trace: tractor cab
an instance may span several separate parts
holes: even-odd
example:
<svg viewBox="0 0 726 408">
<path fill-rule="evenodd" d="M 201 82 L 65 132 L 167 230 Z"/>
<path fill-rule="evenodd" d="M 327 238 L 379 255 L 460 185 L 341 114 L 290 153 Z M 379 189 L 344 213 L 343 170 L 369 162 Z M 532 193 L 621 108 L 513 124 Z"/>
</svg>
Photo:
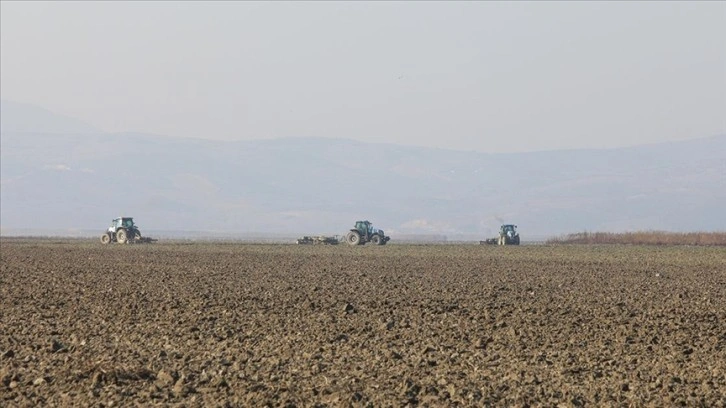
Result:
<svg viewBox="0 0 726 408">
<path fill-rule="evenodd" d="M 127 218 L 122 218 L 122 225 L 126 228 L 130 228 L 134 227 L 134 225 L 133 218 L 129 217 L 125 217 Z"/>
<path fill-rule="evenodd" d="M 509 236 L 513 236 L 516 232 L 517 226 L 511 224 L 501 225 L 501 233 L 502 233 Z"/>
<path fill-rule="evenodd" d="M 112 220 L 112 224 L 108 231 L 115 233 L 119 228 L 123 228 L 130 229 L 134 227 L 133 217 L 120 217 Z"/>
<path fill-rule="evenodd" d="M 371 223 L 368 221 L 356 221 L 354 229 L 358 231 L 362 236 L 369 236 L 371 231 L 372 227 Z"/>
</svg>

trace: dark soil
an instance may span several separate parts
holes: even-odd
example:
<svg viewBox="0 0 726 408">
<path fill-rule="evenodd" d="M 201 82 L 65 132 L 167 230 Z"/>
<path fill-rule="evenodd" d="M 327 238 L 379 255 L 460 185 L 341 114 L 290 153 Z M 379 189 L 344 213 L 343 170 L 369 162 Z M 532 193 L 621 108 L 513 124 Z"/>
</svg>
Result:
<svg viewBox="0 0 726 408">
<path fill-rule="evenodd" d="M 550 247 L 546 246 L 505 247 L 470 245 L 360 247 L 183 243 L 143 245 L 104 245 L 88 241 L 2 239 L 0 249 L 0 406 L 425 406 L 724 406 L 726 402 L 726 254 L 722 248 L 609 246 Z"/>
</svg>

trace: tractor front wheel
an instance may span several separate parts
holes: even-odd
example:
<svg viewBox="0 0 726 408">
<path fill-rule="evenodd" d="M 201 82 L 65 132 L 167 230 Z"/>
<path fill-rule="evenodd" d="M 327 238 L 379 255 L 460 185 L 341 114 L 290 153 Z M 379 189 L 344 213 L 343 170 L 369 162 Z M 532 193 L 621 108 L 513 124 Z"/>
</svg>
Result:
<svg viewBox="0 0 726 408">
<path fill-rule="evenodd" d="M 128 242 L 128 238 L 127 231 L 123 229 L 119 229 L 116 233 L 116 239 L 118 243 L 124 244 Z"/>
<path fill-rule="evenodd" d="M 104 233 L 100 238 L 102 244 L 109 244 L 111 241 L 111 235 L 108 233 Z"/>
<path fill-rule="evenodd" d="M 380 236 L 378 235 L 373 235 L 371 239 L 371 243 L 375 245 L 381 245 L 381 241 L 382 241 Z"/>
<path fill-rule="evenodd" d="M 349 245 L 353 246 L 362 244 L 361 243 L 361 238 L 358 232 L 354 231 L 350 231 L 346 236 L 346 241 Z"/>
</svg>

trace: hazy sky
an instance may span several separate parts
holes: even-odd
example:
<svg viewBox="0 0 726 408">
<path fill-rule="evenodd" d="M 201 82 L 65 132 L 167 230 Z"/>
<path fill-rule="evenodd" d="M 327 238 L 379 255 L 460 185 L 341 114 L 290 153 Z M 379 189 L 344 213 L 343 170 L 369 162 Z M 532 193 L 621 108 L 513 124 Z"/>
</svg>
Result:
<svg viewBox="0 0 726 408">
<path fill-rule="evenodd" d="M 495 152 L 590 147 L 607 147 L 726 134 L 726 2 L 343 2 L 46 2 L 1 2 L 0 87 L 2 99 L 34 104 L 82 120 L 107 131 L 141 131 L 168 135 L 228 140 L 307 136 L 340 137 L 369 141 Z"/>
</svg>

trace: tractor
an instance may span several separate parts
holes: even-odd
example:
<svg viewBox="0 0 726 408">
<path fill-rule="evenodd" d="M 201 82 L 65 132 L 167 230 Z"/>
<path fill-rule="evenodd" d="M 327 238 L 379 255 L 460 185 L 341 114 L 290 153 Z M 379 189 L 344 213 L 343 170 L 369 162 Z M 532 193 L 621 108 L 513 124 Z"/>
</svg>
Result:
<svg viewBox="0 0 726 408">
<path fill-rule="evenodd" d="M 154 241 L 148 238 L 142 238 L 141 233 L 137 226 L 134 223 L 132 217 L 120 217 L 112 220 L 112 224 L 100 238 L 103 244 L 108 244 L 112 242 L 124 243 L 145 242 L 149 242 Z"/>
<path fill-rule="evenodd" d="M 499 245 L 520 245 L 520 239 L 519 235 L 517 231 L 517 226 L 510 224 L 505 224 L 500 227 L 498 242 Z"/>
<path fill-rule="evenodd" d="M 366 220 L 367 221 L 356 221 L 355 227 L 348 232 L 344 240 L 351 246 L 360 245 L 370 242 L 375 245 L 385 245 L 390 239 L 390 237 L 385 235 L 384 231 L 379 229 L 374 228 L 370 222 Z"/>
<path fill-rule="evenodd" d="M 488 239 L 484 241 L 480 241 L 480 244 L 485 245 L 520 245 L 520 239 L 519 235 L 517 231 L 517 226 L 510 224 L 505 224 L 500 227 L 499 237 Z"/>
</svg>

